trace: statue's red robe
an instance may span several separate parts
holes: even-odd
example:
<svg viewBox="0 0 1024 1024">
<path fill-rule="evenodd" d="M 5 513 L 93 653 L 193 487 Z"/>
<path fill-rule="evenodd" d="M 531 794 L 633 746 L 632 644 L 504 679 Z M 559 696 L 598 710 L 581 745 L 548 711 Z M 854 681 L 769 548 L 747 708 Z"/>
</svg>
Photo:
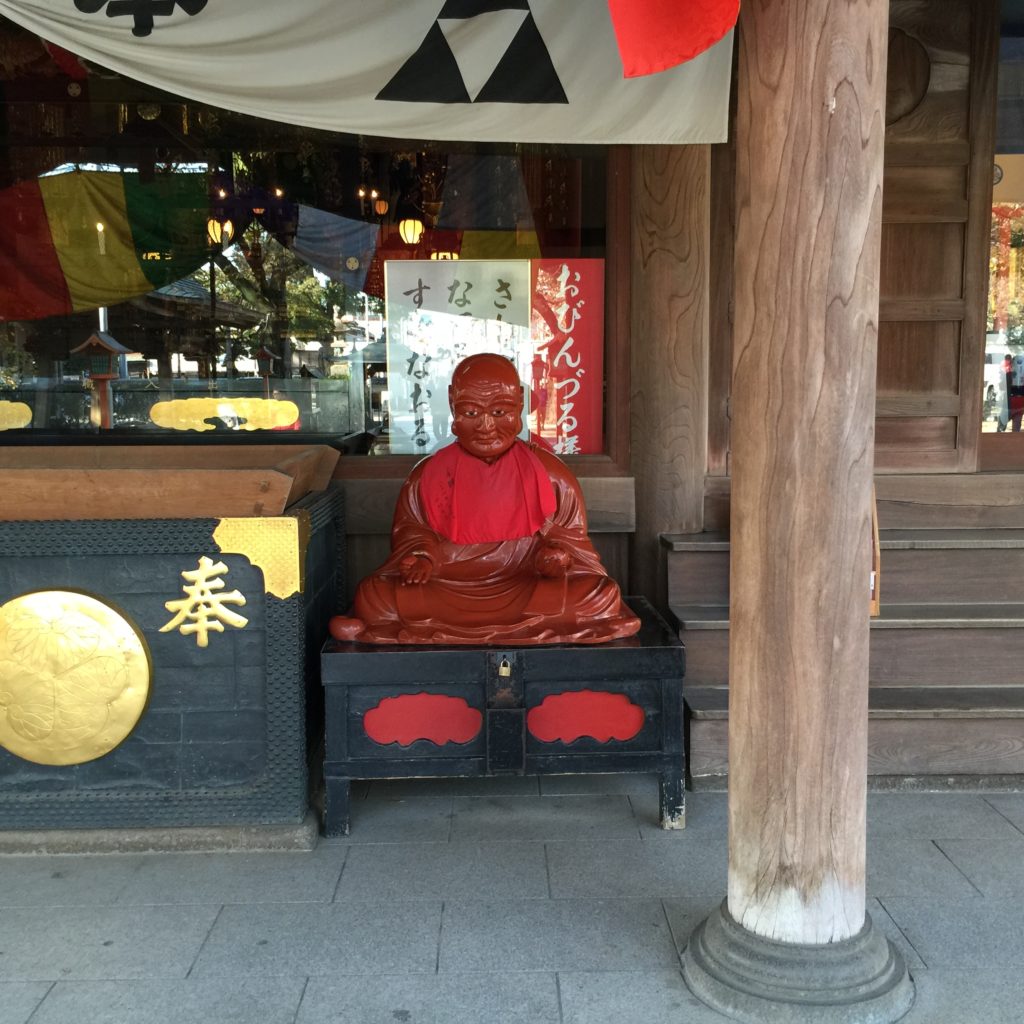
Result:
<svg viewBox="0 0 1024 1024">
<path fill-rule="evenodd" d="M 459 444 L 448 445 L 416 466 L 404 484 L 397 504 L 392 531 L 392 555 L 381 568 L 360 583 L 352 614 L 365 625 L 358 641 L 377 643 L 547 644 L 560 642 L 599 643 L 635 634 L 640 622 L 622 601 L 618 586 L 607 574 L 587 535 L 585 510 L 578 482 L 557 457 L 516 440 L 514 447 L 490 464 L 464 451 Z M 534 562 L 539 549 L 553 543 L 571 556 L 566 576 L 553 579 L 539 575 Z M 430 579 L 424 584 L 402 584 L 400 562 L 413 555 L 426 556 L 434 565 Z"/>
</svg>

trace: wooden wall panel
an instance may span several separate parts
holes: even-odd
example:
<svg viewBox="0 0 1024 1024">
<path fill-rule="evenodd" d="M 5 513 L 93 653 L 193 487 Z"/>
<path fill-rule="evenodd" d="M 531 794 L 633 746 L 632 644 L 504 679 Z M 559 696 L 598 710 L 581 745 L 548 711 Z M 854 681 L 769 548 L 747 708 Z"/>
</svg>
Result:
<svg viewBox="0 0 1024 1024">
<path fill-rule="evenodd" d="M 943 204 L 967 200 L 967 174 L 966 167 L 958 163 L 951 165 L 942 164 L 934 166 L 910 167 L 897 165 L 889 166 L 886 170 L 884 181 L 883 211 L 889 203 L 908 204 L 926 201 Z"/>
<path fill-rule="evenodd" d="M 968 475 L 933 476 L 884 476 L 875 481 L 880 525 L 883 529 L 1024 529 L 1024 487 L 1018 474 L 983 473 Z"/>
<path fill-rule="evenodd" d="M 920 393 L 955 396 L 958 391 L 960 368 L 960 322 L 930 322 L 881 322 L 879 329 L 879 347 L 877 373 L 877 386 L 880 400 L 889 393 Z"/>
<path fill-rule="evenodd" d="M 880 294 L 882 299 L 961 298 L 963 278 L 964 226 L 960 224 L 893 223 L 886 220 L 882 240 Z"/>
<path fill-rule="evenodd" d="M 876 478 L 876 495 L 880 529 L 1003 529 L 1024 530 L 1024 489 L 1019 473 L 940 474 L 884 475 Z M 706 482 L 705 521 L 707 530 L 728 534 L 730 526 L 730 479 L 710 476 Z"/>
<path fill-rule="evenodd" d="M 345 608 L 349 608 L 360 580 L 374 571 L 386 560 L 390 553 L 390 538 L 385 535 L 355 535 L 349 534 L 346 538 L 346 571 L 343 589 L 343 599 L 339 604 Z"/>
<path fill-rule="evenodd" d="M 705 480 L 704 529 L 709 532 L 729 533 L 730 525 L 731 491 L 731 481 L 730 477 L 710 476 Z"/>
<path fill-rule="evenodd" d="M 962 165 L 942 166 L 891 167 L 886 176 L 884 188 L 883 215 L 888 223 L 928 223 L 963 222 L 967 221 L 968 207 L 966 188 L 966 170 Z"/>
<path fill-rule="evenodd" d="M 972 26 L 972 0 L 894 0 L 890 5 L 889 76 L 887 91 L 887 141 L 937 143 L 967 141 L 970 129 L 970 45 Z M 973 6 L 982 8 L 984 1 Z"/>
<path fill-rule="evenodd" d="M 877 450 L 908 447 L 920 452 L 951 451 L 956 448 L 957 428 L 957 417 L 879 417 L 876 421 L 875 437 Z"/>
<path fill-rule="evenodd" d="M 1024 772 L 1024 723 L 1019 719 L 1008 719 L 996 723 L 980 719 L 946 719 L 918 720 L 873 718 L 869 721 L 867 771 L 871 776 L 943 776 L 1010 775 Z M 729 770 L 727 722 L 720 720 L 700 720 L 690 724 L 695 736 L 688 765 L 692 777 L 704 783 L 718 784 L 715 777 L 721 777 L 721 785 Z"/>
<path fill-rule="evenodd" d="M 957 418 L 960 408 L 959 396 L 952 394 L 930 393 L 892 393 L 879 395 L 876 400 L 876 417 L 887 417 L 946 416 Z"/>
</svg>

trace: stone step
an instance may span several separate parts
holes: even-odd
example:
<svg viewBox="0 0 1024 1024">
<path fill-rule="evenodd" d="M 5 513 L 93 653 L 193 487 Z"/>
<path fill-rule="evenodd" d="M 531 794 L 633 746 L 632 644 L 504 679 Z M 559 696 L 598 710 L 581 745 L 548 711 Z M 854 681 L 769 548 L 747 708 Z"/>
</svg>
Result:
<svg viewBox="0 0 1024 1024">
<path fill-rule="evenodd" d="M 868 774 L 889 777 L 937 777 L 949 778 L 1024 775 L 1024 686 L 994 686 L 990 687 L 935 687 L 926 689 L 899 687 L 874 687 L 869 691 Z M 688 685 L 683 689 L 688 713 L 688 769 L 695 783 L 706 785 L 725 778 L 728 772 L 728 689 Z"/>
<path fill-rule="evenodd" d="M 870 686 L 909 687 L 986 687 L 1024 684 L 1024 604 L 998 605 L 883 605 L 881 617 L 871 620 L 869 676 Z M 689 686 L 726 686 L 728 682 L 728 608 L 720 605 L 672 605 L 671 612 L 686 648 L 686 679 Z"/>
<path fill-rule="evenodd" d="M 1015 529 L 963 530 L 885 530 L 880 533 L 881 561 L 881 597 L 885 604 L 960 603 L 975 604 L 1024 603 L 1024 530 Z M 729 597 L 729 538 L 719 532 L 689 535 L 669 534 L 661 536 L 666 555 L 669 603 L 680 605 L 727 605 Z"/>
</svg>

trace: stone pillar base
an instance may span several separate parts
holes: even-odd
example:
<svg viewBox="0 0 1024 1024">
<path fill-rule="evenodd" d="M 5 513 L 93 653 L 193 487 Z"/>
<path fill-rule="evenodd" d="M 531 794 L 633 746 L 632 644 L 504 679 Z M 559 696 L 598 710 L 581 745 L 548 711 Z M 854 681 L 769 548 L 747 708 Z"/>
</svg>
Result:
<svg viewBox="0 0 1024 1024">
<path fill-rule="evenodd" d="M 914 988 L 902 956 L 868 917 L 862 930 L 849 940 L 823 945 L 792 944 L 765 939 L 742 928 L 730 915 L 725 902 L 692 934 L 683 958 L 683 975 L 691 991 L 710 1007 L 734 1019 L 752 1024 L 891 1024 L 907 1014 L 914 1000 Z"/>
</svg>

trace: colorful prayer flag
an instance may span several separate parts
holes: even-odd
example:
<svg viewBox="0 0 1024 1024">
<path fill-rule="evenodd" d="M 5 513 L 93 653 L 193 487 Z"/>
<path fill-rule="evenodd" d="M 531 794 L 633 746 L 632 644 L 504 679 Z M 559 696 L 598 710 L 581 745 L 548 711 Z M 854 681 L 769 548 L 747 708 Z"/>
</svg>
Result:
<svg viewBox="0 0 1024 1024">
<path fill-rule="evenodd" d="M 204 175 L 165 175 L 143 185 L 137 174 L 85 171 L 73 171 L 18 184 L 0 192 L 0 222 L 9 226 L 0 242 L 0 320 L 38 319 L 112 305 L 184 277 L 209 259 L 207 236 L 208 198 Z"/>
</svg>

